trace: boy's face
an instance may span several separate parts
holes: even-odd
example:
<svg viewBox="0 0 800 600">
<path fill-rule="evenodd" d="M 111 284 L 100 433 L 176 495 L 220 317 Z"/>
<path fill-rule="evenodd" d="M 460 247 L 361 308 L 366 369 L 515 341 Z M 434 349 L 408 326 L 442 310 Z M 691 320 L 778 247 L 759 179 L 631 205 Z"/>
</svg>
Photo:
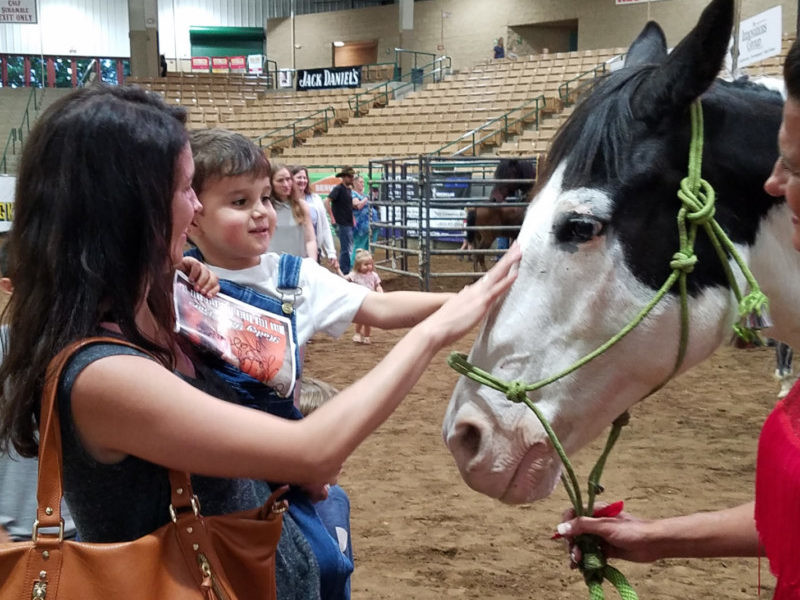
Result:
<svg viewBox="0 0 800 600">
<path fill-rule="evenodd" d="M 269 177 L 258 178 L 248 175 L 211 179 L 197 195 L 203 208 L 195 216 L 190 229 L 190 237 L 200 250 L 208 263 L 223 268 L 235 270 L 251 267 L 258 264 L 260 256 L 266 252 L 275 229 L 276 215 L 270 199 L 271 186 Z"/>
</svg>

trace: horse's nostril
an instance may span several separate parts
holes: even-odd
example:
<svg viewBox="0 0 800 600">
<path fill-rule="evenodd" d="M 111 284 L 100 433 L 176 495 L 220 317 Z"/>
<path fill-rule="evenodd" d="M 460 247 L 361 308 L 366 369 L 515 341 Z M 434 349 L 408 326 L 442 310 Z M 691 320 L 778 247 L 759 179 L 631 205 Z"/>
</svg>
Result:
<svg viewBox="0 0 800 600">
<path fill-rule="evenodd" d="M 460 434 L 459 436 L 460 444 L 470 457 L 474 456 L 479 452 L 481 441 L 481 432 L 479 428 L 472 424 L 465 424 L 460 427 Z"/>
</svg>

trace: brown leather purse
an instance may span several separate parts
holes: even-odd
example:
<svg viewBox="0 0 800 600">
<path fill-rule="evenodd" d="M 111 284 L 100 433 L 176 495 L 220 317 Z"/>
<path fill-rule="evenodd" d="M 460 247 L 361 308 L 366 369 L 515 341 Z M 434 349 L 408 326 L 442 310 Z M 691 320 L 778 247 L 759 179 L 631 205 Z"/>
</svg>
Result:
<svg viewBox="0 0 800 600">
<path fill-rule="evenodd" d="M 62 468 L 61 434 L 56 398 L 59 377 L 70 356 L 84 345 L 100 342 L 131 345 L 116 338 L 92 338 L 72 344 L 57 355 L 48 367 L 42 402 L 39 451 L 38 508 L 31 542 L 0 543 L 0 600 L 58 599 L 103 600 L 109 599 L 232 600 L 239 598 L 276 599 L 275 556 L 287 503 L 276 499 L 286 490 L 277 490 L 263 507 L 256 509 L 222 516 L 202 517 L 196 496 L 192 492 L 189 474 L 170 470 L 169 476 L 172 492 L 170 510 L 171 521 L 152 533 L 130 542 L 110 543 L 88 543 L 64 540 L 60 510 L 62 494 Z M 42 529 L 57 530 L 58 534 L 45 534 Z"/>
</svg>

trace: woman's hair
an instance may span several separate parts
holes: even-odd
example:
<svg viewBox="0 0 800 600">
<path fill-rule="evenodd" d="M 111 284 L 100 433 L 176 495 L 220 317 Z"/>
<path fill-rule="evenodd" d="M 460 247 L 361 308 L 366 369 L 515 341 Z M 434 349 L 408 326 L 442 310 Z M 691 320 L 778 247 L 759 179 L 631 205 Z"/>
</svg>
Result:
<svg viewBox="0 0 800 600">
<path fill-rule="evenodd" d="M 169 262 L 172 231 L 172 208 L 177 160 L 187 142 L 184 110 L 168 106 L 160 97 L 135 87 L 96 87 L 80 89 L 56 101 L 42 114 L 32 130 L 23 151 L 16 186 L 14 225 L 10 234 L 8 274 L 16 289 L 4 313 L 9 323 L 8 346 L 0 371 L 0 452 L 12 445 L 25 457 L 36 454 L 35 426 L 46 369 L 51 359 L 69 343 L 97 334 L 101 321 L 116 322 L 124 337 L 155 354 L 165 367 L 174 365 L 173 351 L 142 335 L 135 321 L 137 309 L 146 301 L 158 328 L 166 336 L 173 335 L 172 274 Z"/>
<path fill-rule="evenodd" d="M 299 165 L 295 165 L 290 168 L 290 172 L 293 177 L 302 171 L 304 171 L 308 180 L 308 171 L 306 167 Z M 312 194 L 310 179 L 309 179 L 304 190 L 301 191 L 305 196 Z"/>
<path fill-rule="evenodd" d="M 800 37 L 793 43 L 787 55 L 783 70 L 784 79 L 789 97 L 796 102 L 800 102 Z"/>
<path fill-rule="evenodd" d="M 373 256 L 371 254 L 368 250 L 360 248 L 356 250 L 354 263 L 353 267 L 357 272 L 361 272 L 361 267 L 366 263 L 370 262 L 374 262 Z"/>
<path fill-rule="evenodd" d="M 208 182 L 220 178 L 247 175 L 257 178 L 272 177 L 272 170 L 264 152 L 248 138 L 238 133 L 223 129 L 214 128 L 194 131 L 190 134 L 190 142 L 194 159 L 195 169 L 192 186 L 199 196 Z"/>
<path fill-rule="evenodd" d="M 272 190 L 271 194 L 274 203 L 287 203 L 290 205 L 293 217 L 298 225 L 303 225 L 305 222 L 306 214 L 301 203 L 301 200 L 294 198 L 293 192 L 290 192 L 288 198 L 284 200 L 276 196 L 276 187 L 274 184 L 274 179 L 281 170 L 285 170 L 289 173 L 290 177 L 293 175 L 291 169 L 288 165 L 278 164 L 276 163 L 272 165 Z"/>
</svg>

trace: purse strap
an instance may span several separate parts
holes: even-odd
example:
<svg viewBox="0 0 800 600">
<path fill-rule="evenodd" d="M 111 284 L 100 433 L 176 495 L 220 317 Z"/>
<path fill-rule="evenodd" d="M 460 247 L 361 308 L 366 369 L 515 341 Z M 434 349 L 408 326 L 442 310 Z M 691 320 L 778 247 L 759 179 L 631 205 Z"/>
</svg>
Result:
<svg viewBox="0 0 800 600">
<path fill-rule="evenodd" d="M 104 343 L 126 346 L 149 355 L 145 350 L 123 339 L 112 337 L 91 337 L 71 343 L 57 354 L 51 361 L 46 371 L 45 382 L 42 394 L 39 437 L 39 463 L 37 497 L 37 515 L 33 530 L 33 541 L 38 542 L 38 529 L 43 528 L 53 528 L 59 530 L 58 541 L 63 540 L 63 522 L 61 516 L 61 502 L 63 494 L 63 460 L 60 421 L 57 399 L 58 384 L 66 364 L 76 352 L 90 345 Z M 189 473 L 169 470 L 169 478 L 172 492 L 170 512 L 174 522 L 176 512 L 190 508 L 199 515 L 199 504 L 192 491 Z"/>
</svg>

